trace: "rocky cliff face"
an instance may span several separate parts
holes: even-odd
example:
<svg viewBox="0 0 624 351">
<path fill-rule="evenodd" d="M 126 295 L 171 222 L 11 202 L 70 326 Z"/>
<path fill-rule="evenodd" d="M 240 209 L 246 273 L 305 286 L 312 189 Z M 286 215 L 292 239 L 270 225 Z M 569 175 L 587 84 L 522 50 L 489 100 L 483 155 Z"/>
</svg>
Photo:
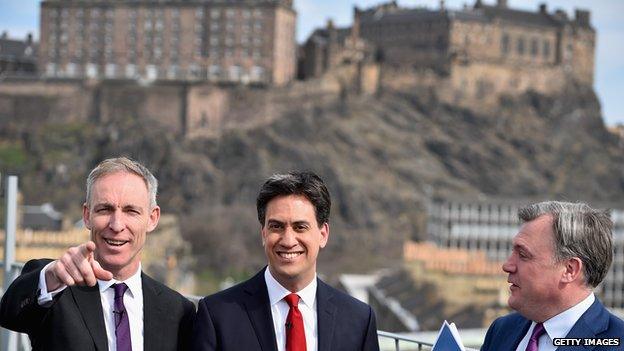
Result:
<svg viewBox="0 0 624 351">
<path fill-rule="evenodd" d="M 253 271 L 264 263 L 255 211 L 255 196 L 264 179 L 273 173 L 297 169 L 312 169 L 326 180 L 333 198 L 330 243 L 322 259 L 321 271 L 360 270 L 390 264 L 400 257 L 402 240 L 407 237 L 423 238 L 426 202 L 433 197 L 492 197 L 578 200 L 610 203 L 621 201 L 624 191 L 624 157 L 615 137 L 607 132 L 601 119 L 599 103 L 590 88 L 571 86 L 560 96 L 544 96 L 532 93 L 502 99 L 496 111 L 481 114 L 440 103 L 432 92 L 385 91 L 377 96 L 337 96 L 333 98 L 288 101 L 283 114 L 264 123 L 252 123 L 246 128 L 227 129 L 217 135 L 191 140 L 177 140 L 166 129 L 134 119 L 112 120 L 94 126 L 86 123 L 22 125 L 17 121 L 1 126 L 0 159 L 3 167 L 22 173 L 21 185 L 27 203 L 55 200 L 58 207 L 76 212 L 82 200 L 83 180 L 88 169 L 103 157 L 126 154 L 142 161 L 155 171 L 162 184 L 159 200 L 165 212 L 181 214 L 184 236 L 193 243 L 199 269 L 213 268 L 219 275 Z"/>
</svg>

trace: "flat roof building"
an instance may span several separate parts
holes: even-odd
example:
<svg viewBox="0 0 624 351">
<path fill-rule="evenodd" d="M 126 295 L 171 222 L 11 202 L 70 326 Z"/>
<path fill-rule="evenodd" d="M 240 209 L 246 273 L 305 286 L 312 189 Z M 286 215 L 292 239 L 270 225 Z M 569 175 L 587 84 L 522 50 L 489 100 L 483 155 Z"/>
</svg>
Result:
<svg viewBox="0 0 624 351">
<path fill-rule="evenodd" d="M 295 77 L 296 53 L 295 33 L 296 15 L 291 0 L 240 0 L 234 1 L 200 0 L 181 1 L 127 0 L 46 0 L 41 3 L 40 65 L 45 78 L 172 80 L 181 80 L 284 85 Z"/>
</svg>

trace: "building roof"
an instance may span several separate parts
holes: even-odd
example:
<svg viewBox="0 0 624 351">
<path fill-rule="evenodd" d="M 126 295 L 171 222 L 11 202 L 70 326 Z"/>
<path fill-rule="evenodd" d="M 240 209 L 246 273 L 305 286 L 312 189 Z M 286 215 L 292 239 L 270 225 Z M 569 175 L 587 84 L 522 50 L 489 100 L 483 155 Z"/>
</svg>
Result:
<svg viewBox="0 0 624 351">
<path fill-rule="evenodd" d="M 373 22 L 381 24 L 394 23 L 392 24 L 435 19 L 441 19 L 446 17 L 445 12 L 437 10 L 432 10 L 424 8 L 397 8 L 392 10 L 378 9 L 371 9 L 361 12 L 361 16 L 360 18 L 361 22 Z"/>
<path fill-rule="evenodd" d="M 22 206 L 22 210 L 24 214 L 31 215 L 42 215 L 54 220 L 62 220 L 63 216 L 61 212 L 56 211 L 51 203 L 45 203 L 41 205 L 26 205 Z"/>
<path fill-rule="evenodd" d="M 536 12 L 513 9 L 506 7 L 483 5 L 482 6 L 474 9 L 473 11 L 478 11 L 489 20 L 500 19 L 504 21 L 524 25 L 530 25 L 550 27 L 558 26 L 562 23 L 549 13 Z"/>
<path fill-rule="evenodd" d="M 37 44 L 31 41 L 25 40 L 24 41 L 13 39 L 9 39 L 4 32 L 0 38 L 0 59 L 14 61 L 27 61 L 36 62 L 37 52 Z"/>
<path fill-rule="evenodd" d="M 316 28 L 307 40 L 308 41 L 313 41 L 319 44 L 325 44 L 329 38 L 329 30 L 326 28 Z M 336 35 L 336 39 L 338 43 L 344 43 L 345 39 L 351 34 L 351 27 L 344 27 L 342 28 L 335 28 Z"/>
<path fill-rule="evenodd" d="M 558 10 L 553 13 L 539 10 L 535 11 L 529 11 L 510 8 L 506 6 L 488 5 L 484 5 L 478 0 L 474 7 L 465 7 L 461 10 L 443 9 L 430 9 L 422 7 L 414 8 L 410 8 L 400 7 L 393 3 L 379 5 L 360 11 L 360 20 L 366 23 L 393 24 L 427 20 L 454 19 L 473 21 L 491 22 L 495 20 L 499 20 L 520 25 L 526 25 L 546 27 L 556 27 L 566 24 L 574 24 L 578 26 L 583 26 L 583 24 L 568 18 L 567 14 L 563 10 Z M 592 27 L 587 22 L 586 26 Z"/>
</svg>

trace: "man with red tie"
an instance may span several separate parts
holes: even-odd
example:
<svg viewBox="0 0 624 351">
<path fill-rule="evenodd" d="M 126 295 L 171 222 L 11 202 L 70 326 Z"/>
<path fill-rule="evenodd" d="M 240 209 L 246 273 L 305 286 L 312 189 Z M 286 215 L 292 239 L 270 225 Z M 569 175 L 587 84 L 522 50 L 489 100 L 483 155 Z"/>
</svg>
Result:
<svg viewBox="0 0 624 351">
<path fill-rule="evenodd" d="M 614 351 L 623 350 L 624 336 L 624 322 L 609 312 L 594 295 L 593 290 L 603 279 L 609 270 L 613 256 L 612 235 L 613 224 L 607 212 L 595 210 L 584 204 L 551 201 L 531 205 L 519 210 L 518 215 L 523 224 L 513 240 L 512 254 L 501 268 L 507 273 L 510 286 L 509 306 L 517 312 L 497 319 L 490 327 L 486 335 L 482 351 L 508 350 L 513 351 L 567 351 L 593 349 L 594 347 L 585 348 L 588 343 L 598 343 L 596 350 Z M 573 339 L 574 343 L 560 343 L 563 338 Z"/>
<path fill-rule="evenodd" d="M 379 351 L 374 311 L 369 306 L 327 285 L 316 276 L 316 264 L 319 251 L 326 246 L 329 238 L 329 215 L 331 203 L 329 193 L 320 177 L 310 172 L 292 172 L 287 174 L 271 176 L 263 185 L 257 199 L 258 218 L 261 225 L 261 236 L 269 266 L 250 279 L 233 287 L 201 300 L 198 307 L 198 316 L 194 331 L 193 350 L 299 351 L 356 350 Z"/>
</svg>

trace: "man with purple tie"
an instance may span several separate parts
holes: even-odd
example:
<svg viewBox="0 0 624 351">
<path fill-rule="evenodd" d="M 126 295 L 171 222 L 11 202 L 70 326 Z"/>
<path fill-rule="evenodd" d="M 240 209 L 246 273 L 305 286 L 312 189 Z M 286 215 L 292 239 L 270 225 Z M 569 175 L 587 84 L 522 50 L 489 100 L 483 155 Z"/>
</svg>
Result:
<svg viewBox="0 0 624 351">
<path fill-rule="evenodd" d="M 148 169 L 136 162 L 124 157 L 104 160 L 88 175 L 86 201 L 83 206 L 83 220 L 91 235 L 91 241 L 69 249 L 57 260 L 32 260 L 26 263 L 20 276 L 13 282 L 4 295 L 0 307 L 0 323 L 3 327 L 28 334 L 34 350 L 69 350 L 128 351 L 157 350 L 168 351 L 188 349 L 195 315 L 194 305 L 181 295 L 149 277 L 141 271 L 141 255 L 148 233 L 156 228 L 160 215 L 160 209 L 156 202 L 157 180 Z"/>
<path fill-rule="evenodd" d="M 520 209 L 518 215 L 523 224 L 513 240 L 512 253 L 501 268 L 507 273 L 510 286 L 509 306 L 516 311 L 493 322 L 486 335 L 482 351 L 498 350 L 525 351 L 583 350 L 596 348 L 596 350 L 624 350 L 624 322 L 606 310 L 592 291 L 603 280 L 609 269 L 613 258 L 612 231 L 613 224 L 607 212 L 595 210 L 585 204 L 550 201 L 534 204 Z M 599 345 L 590 348 L 587 344 Z"/>
</svg>

